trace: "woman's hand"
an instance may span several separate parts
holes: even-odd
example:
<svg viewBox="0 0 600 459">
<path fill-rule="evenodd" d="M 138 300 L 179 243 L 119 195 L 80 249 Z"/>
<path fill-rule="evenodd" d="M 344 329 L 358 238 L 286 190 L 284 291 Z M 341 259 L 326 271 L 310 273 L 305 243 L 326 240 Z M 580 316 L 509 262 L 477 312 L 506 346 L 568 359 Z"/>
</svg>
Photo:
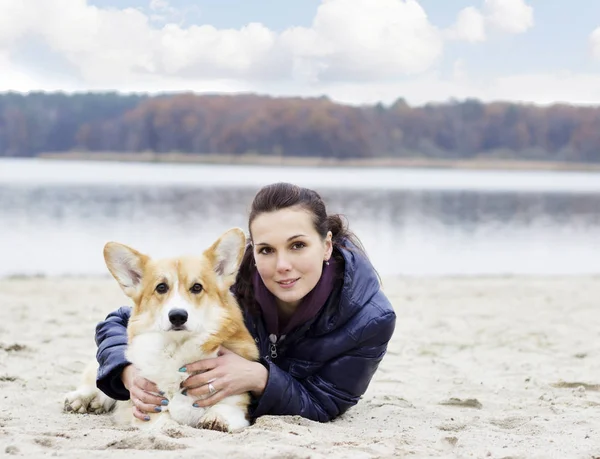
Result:
<svg viewBox="0 0 600 459">
<path fill-rule="evenodd" d="M 155 413 L 161 411 L 161 406 L 168 406 L 168 401 L 164 397 L 160 396 L 161 392 L 155 384 L 139 375 L 137 368 L 132 363 L 124 368 L 121 377 L 123 383 L 130 393 L 130 398 L 133 403 L 133 415 L 140 420 L 147 421 L 151 420 L 147 413 Z"/>
<path fill-rule="evenodd" d="M 260 396 L 264 391 L 268 377 L 268 370 L 260 363 L 248 360 L 223 347 L 221 347 L 216 358 L 202 360 L 186 365 L 187 373 L 203 372 L 189 377 L 182 383 L 182 388 L 192 397 L 209 396 L 204 399 L 195 401 L 195 405 L 199 407 L 205 407 L 214 405 L 226 397 L 251 392 L 256 396 Z M 211 396 L 209 382 L 216 391 Z"/>
</svg>

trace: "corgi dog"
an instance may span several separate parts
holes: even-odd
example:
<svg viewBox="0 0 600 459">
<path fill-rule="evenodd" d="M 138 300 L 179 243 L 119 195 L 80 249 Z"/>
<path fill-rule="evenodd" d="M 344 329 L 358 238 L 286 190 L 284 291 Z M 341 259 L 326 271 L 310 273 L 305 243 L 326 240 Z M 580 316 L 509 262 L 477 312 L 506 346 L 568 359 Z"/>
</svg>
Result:
<svg viewBox="0 0 600 459">
<path fill-rule="evenodd" d="M 174 422 L 194 427 L 225 431 L 233 431 L 245 428 L 250 424 L 248 418 L 249 394 L 230 396 L 210 407 L 200 408 L 191 406 L 197 398 L 182 394 L 181 383 L 190 374 L 178 372 L 180 368 L 195 361 L 216 357 L 219 347 L 223 346 L 247 359 L 256 361 L 259 357 L 257 345 L 245 326 L 240 308 L 230 289 L 234 282 L 245 248 L 246 239 L 242 229 L 234 228 L 222 234 L 202 255 L 155 260 L 123 244 L 109 241 L 104 248 L 104 258 L 108 269 L 123 291 L 134 302 L 127 329 L 128 341 L 126 359 L 136 366 L 141 376 L 155 383 L 170 403 L 160 413 L 149 413 L 150 421 L 141 421 L 133 416 L 131 401 L 115 401 L 96 388 L 97 361 L 93 360 L 83 372 L 81 386 L 66 395 L 63 411 L 77 413 L 101 413 L 115 411 L 115 421 L 143 428 L 161 427 Z"/>
</svg>

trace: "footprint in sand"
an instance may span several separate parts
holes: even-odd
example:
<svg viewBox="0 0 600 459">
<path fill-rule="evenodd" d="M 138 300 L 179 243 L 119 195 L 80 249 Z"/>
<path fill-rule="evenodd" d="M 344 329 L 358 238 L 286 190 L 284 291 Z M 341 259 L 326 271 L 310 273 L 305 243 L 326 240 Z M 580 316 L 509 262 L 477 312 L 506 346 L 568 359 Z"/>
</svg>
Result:
<svg viewBox="0 0 600 459">
<path fill-rule="evenodd" d="M 435 426 L 440 430 L 446 432 L 456 432 L 464 430 L 467 426 L 467 425 L 463 423 L 454 422 L 452 423 L 446 423 Z"/>
<path fill-rule="evenodd" d="M 50 448 L 54 446 L 54 442 L 53 439 L 46 437 L 39 437 L 34 439 L 34 442 L 39 445 L 45 447 Z"/>
<path fill-rule="evenodd" d="M 523 417 L 509 417 L 501 419 L 493 419 L 488 422 L 493 425 L 505 429 L 517 429 L 525 425 L 530 422 L 532 418 L 528 417 L 527 418 Z"/>
<path fill-rule="evenodd" d="M 14 445 L 10 445 L 5 448 L 5 453 L 8 454 L 12 455 L 16 455 L 20 454 L 20 451 L 18 447 Z"/>
<path fill-rule="evenodd" d="M 465 407 L 469 408 L 482 409 L 483 405 L 476 399 L 466 399 L 454 398 L 450 398 L 449 400 L 443 401 L 439 403 L 440 405 L 451 406 Z"/>
<path fill-rule="evenodd" d="M 60 438 L 64 438 L 69 439 L 72 437 L 66 433 L 62 432 L 43 432 L 42 435 L 49 437 Z"/>
<path fill-rule="evenodd" d="M 170 451 L 174 450 L 187 449 L 186 445 L 170 442 L 153 436 L 147 437 L 139 435 L 135 435 L 107 444 L 105 449 L 155 450 L 165 450 Z"/>
<path fill-rule="evenodd" d="M 398 406 L 404 408 L 414 408 L 414 405 L 405 399 L 399 396 L 389 395 L 384 395 L 380 396 L 376 396 L 367 402 L 374 407 L 380 407 L 385 405 L 389 405 Z"/>
<path fill-rule="evenodd" d="M 543 435 L 546 430 L 544 426 L 538 421 L 536 421 L 536 417 L 508 417 L 506 418 L 489 420 L 490 424 L 506 430 L 515 430 L 521 435 L 528 435 L 532 436 Z"/>
<path fill-rule="evenodd" d="M 254 424 L 254 426 L 265 428 L 271 430 L 278 430 L 286 425 L 293 425 L 307 427 L 312 427 L 319 424 L 315 421 L 307 419 L 300 416 L 293 416 L 289 415 L 287 416 L 265 416 L 258 418 Z"/>
<path fill-rule="evenodd" d="M 169 437 L 175 439 L 189 437 L 189 435 L 184 432 L 181 428 L 170 427 L 163 430 L 163 433 Z"/>
<path fill-rule="evenodd" d="M 587 391 L 600 391 L 600 384 L 592 384 L 581 382 L 571 382 L 561 381 L 557 383 L 552 383 L 549 385 L 556 388 L 577 389 L 583 387 Z"/>
<path fill-rule="evenodd" d="M 7 352 L 20 352 L 29 351 L 31 350 L 28 346 L 17 343 L 11 344 L 11 345 L 0 343 L 0 350 L 3 350 Z"/>
</svg>

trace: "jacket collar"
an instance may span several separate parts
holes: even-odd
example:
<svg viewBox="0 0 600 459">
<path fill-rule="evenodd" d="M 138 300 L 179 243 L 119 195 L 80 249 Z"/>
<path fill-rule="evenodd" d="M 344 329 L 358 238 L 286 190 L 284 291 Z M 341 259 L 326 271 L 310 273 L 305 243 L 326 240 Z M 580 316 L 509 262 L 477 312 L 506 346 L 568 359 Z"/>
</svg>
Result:
<svg viewBox="0 0 600 459">
<path fill-rule="evenodd" d="M 328 333 L 342 326 L 366 305 L 380 289 L 380 284 L 374 268 L 368 259 L 350 242 L 346 241 L 344 246 L 338 247 L 338 251 L 342 254 L 344 262 L 343 273 L 343 280 L 336 287 L 327 304 L 311 328 L 313 334 L 319 335 Z"/>
</svg>

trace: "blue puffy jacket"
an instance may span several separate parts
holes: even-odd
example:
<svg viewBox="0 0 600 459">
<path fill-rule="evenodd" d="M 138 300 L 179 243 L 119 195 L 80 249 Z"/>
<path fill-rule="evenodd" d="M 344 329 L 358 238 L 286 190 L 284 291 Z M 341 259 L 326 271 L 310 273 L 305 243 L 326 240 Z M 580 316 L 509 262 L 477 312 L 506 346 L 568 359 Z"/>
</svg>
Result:
<svg viewBox="0 0 600 459">
<path fill-rule="evenodd" d="M 254 401 L 250 409 L 251 417 L 256 418 L 262 415 L 296 415 L 322 422 L 332 420 L 357 403 L 366 390 L 387 349 L 387 345 L 394 331 L 396 316 L 390 303 L 381 290 L 378 279 L 369 261 L 356 252 L 340 249 L 345 261 L 343 282 L 333 292 L 317 316 L 291 333 L 280 343 L 271 343 L 264 322 L 260 316 L 244 313 L 246 325 L 259 346 L 262 364 L 270 371 L 263 395 Z M 130 307 L 121 307 L 96 326 L 97 357 L 99 368 L 97 379 L 97 387 L 113 399 L 125 400 L 130 397 L 120 378 L 122 370 L 128 363 L 124 355 L 127 342 L 126 328 L 130 315 Z"/>
</svg>

